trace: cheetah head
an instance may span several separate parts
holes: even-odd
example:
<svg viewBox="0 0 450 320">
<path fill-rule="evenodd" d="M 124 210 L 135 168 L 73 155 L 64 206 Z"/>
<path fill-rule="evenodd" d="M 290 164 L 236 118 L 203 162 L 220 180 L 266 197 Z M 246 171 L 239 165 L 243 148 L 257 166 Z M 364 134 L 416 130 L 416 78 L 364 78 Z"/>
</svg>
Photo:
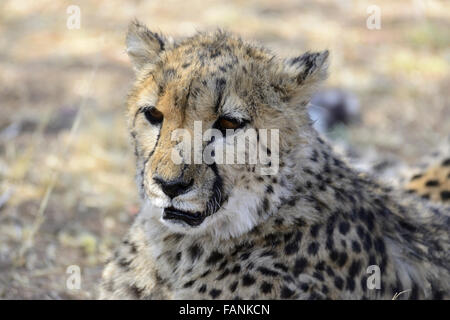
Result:
<svg viewBox="0 0 450 320">
<path fill-rule="evenodd" d="M 127 36 L 127 51 L 133 63 L 137 79 L 128 98 L 128 115 L 130 131 L 134 141 L 137 160 L 137 179 L 142 198 L 160 210 L 152 210 L 162 224 L 174 232 L 197 234 L 207 232 L 221 238 L 237 236 L 251 229 L 274 212 L 277 207 L 290 196 L 292 187 L 289 181 L 293 150 L 307 148 L 309 136 L 314 134 L 306 109 L 313 89 L 326 75 L 328 51 L 304 54 L 290 59 L 279 59 L 268 51 L 221 31 L 208 34 L 200 33 L 177 43 L 160 34 L 152 32 L 136 20 L 130 24 Z"/>
</svg>

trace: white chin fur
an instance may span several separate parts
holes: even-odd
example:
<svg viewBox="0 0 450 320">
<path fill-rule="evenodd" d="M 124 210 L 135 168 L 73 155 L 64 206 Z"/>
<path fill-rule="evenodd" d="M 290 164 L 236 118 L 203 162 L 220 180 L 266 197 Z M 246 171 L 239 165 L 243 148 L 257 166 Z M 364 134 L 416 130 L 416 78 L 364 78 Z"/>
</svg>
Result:
<svg viewBox="0 0 450 320">
<path fill-rule="evenodd" d="M 258 222 L 259 217 L 257 213 L 261 200 L 256 194 L 245 189 L 234 189 L 227 202 L 214 214 L 208 217 L 198 226 L 194 227 L 190 226 L 183 222 L 164 220 L 161 215 L 163 210 L 159 205 L 159 201 L 155 199 L 157 201 L 152 200 L 153 204 L 146 200 L 142 210 L 143 214 L 153 218 L 156 223 L 156 219 L 174 233 L 179 233 L 195 235 L 211 234 L 215 239 L 226 239 L 239 236 L 251 230 Z"/>
</svg>

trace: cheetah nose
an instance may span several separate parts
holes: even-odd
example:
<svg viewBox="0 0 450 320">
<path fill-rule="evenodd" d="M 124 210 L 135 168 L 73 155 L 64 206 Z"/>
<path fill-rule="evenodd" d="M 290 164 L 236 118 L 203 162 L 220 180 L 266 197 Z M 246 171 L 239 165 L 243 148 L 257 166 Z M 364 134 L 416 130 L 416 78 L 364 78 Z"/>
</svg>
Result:
<svg viewBox="0 0 450 320">
<path fill-rule="evenodd" d="M 160 186 L 162 190 L 166 195 L 172 199 L 179 195 L 186 193 L 189 188 L 193 185 L 193 180 L 192 178 L 189 182 L 185 182 L 181 177 L 176 179 L 170 180 L 166 180 L 161 177 L 156 175 L 157 176 L 153 176 L 153 180 L 160 185 Z"/>
</svg>

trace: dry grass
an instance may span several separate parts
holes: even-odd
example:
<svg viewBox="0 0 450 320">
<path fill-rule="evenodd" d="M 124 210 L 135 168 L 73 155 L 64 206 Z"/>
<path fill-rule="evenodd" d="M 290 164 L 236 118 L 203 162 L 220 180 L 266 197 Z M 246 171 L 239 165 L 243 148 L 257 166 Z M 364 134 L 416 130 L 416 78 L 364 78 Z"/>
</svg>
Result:
<svg viewBox="0 0 450 320">
<path fill-rule="evenodd" d="M 77 1 L 81 9 L 81 30 L 66 29 L 66 8 L 72 2 L 43 0 L 34 2 L 5 0 L 0 3 L 0 129 L 0 298 L 29 299 L 94 298 L 103 262 L 118 242 L 139 208 L 133 177 L 133 158 L 123 116 L 124 100 L 133 76 L 123 46 L 123 39 L 128 21 L 137 16 L 152 28 L 177 36 L 190 35 L 196 31 L 222 27 L 264 44 L 281 54 L 297 54 L 308 49 L 330 49 L 332 54 L 331 76 L 326 85 L 349 89 L 359 97 L 362 107 L 362 123 L 344 130 L 344 139 L 363 153 L 374 149 L 379 156 L 392 155 L 410 162 L 430 150 L 450 132 L 449 76 L 450 44 L 450 3 L 443 1 L 301 1 L 188 1 Z M 382 9 L 382 30 L 371 31 L 366 28 L 366 6 L 376 3 Z M 78 264 L 82 270 L 82 289 L 77 291 L 66 289 L 66 267 Z"/>
</svg>

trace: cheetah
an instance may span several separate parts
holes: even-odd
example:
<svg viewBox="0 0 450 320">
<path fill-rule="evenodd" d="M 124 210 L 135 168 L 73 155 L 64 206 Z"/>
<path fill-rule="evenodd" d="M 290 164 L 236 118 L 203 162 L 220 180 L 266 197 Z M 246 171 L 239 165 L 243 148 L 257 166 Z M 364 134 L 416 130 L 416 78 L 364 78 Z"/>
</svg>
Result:
<svg viewBox="0 0 450 320">
<path fill-rule="evenodd" d="M 356 156 L 342 146 L 340 151 L 354 167 L 363 172 L 369 173 L 378 180 L 383 180 L 393 186 L 404 189 L 409 193 L 416 194 L 422 198 L 439 203 L 450 204 L 450 135 L 447 140 L 441 144 L 439 148 L 424 156 L 418 161 L 409 165 L 397 158 L 386 156 L 379 156 L 371 154 L 362 156 Z"/>
<path fill-rule="evenodd" d="M 136 80 L 127 100 L 128 122 L 136 156 L 136 179 L 143 207 L 114 255 L 104 269 L 100 292 L 100 299 L 393 299 L 448 299 L 450 284 L 449 208 L 398 188 L 393 188 L 351 168 L 314 129 L 306 111 L 310 97 L 327 75 L 329 51 L 303 53 L 297 57 L 281 59 L 266 49 L 223 31 L 202 33 L 177 41 L 151 31 L 139 21 L 130 24 L 126 40 L 128 54 L 134 66 Z M 278 145 L 278 170 L 272 174 L 263 174 L 269 163 L 224 164 L 216 162 L 193 163 L 182 153 L 183 162 L 177 164 L 172 157 L 178 143 L 170 138 L 178 127 L 194 132 L 195 121 L 201 121 L 203 130 L 215 128 L 221 131 L 232 130 L 221 138 L 202 141 L 200 148 L 226 144 L 228 140 L 244 134 L 248 128 L 276 129 L 279 133 L 279 144 L 266 143 L 267 155 Z"/>
<path fill-rule="evenodd" d="M 409 193 L 417 194 L 418 195 L 425 199 L 429 199 L 432 201 L 450 204 L 450 158 L 449 154 L 450 146 L 450 138 L 448 143 L 444 144 L 441 149 L 437 150 L 423 160 L 419 164 L 412 168 L 407 176 L 404 186 Z"/>
</svg>

